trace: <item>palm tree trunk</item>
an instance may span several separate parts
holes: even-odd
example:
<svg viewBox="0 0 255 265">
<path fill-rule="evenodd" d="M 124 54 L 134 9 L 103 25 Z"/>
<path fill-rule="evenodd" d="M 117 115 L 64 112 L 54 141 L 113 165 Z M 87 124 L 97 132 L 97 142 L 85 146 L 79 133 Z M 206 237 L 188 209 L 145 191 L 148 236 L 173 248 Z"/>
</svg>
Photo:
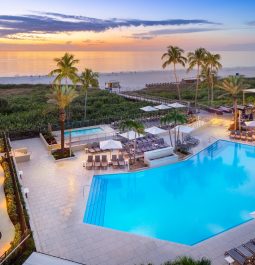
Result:
<svg viewBox="0 0 255 265">
<path fill-rule="evenodd" d="M 86 120 L 87 104 L 87 91 L 86 89 L 85 96 L 84 109 L 84 120 Z"/>
<path fill-rule="evenodd" d="M 65 144 L 64 134 L 65 120 L 65 111 L 64 109 L 60 109 L 60 118 L 61 134 L 61 151 L 64 152 Z"/>
<path fill-rule="evenodd" d="M 179 85 L 178 78 L 176 72 L 176 66 L 174 63 L 173 67 L 174 65 L 174 73 L 176 84 L 178 96 L 178 99 L 181 100 L 180 86 Z"/>
<path fill-rule="evenodd" d="M 234 97 L 234 130 L 237 130 L 237 99 L 238 98 Z"/>
<path fill-rule="evenodd" d="M 197 74 L 197 80 L 196 85 L 195 100 L 195 109 L 197 106 L 197 100 L 198 94 L 199 80 L 200 66 L 198 63 Z"/>
<path fill-rule="evenodd" d="M 211 104 L 213 104 L 214 98 L 214 77 L 212 73 L 211 78 Z"/>
</svg>

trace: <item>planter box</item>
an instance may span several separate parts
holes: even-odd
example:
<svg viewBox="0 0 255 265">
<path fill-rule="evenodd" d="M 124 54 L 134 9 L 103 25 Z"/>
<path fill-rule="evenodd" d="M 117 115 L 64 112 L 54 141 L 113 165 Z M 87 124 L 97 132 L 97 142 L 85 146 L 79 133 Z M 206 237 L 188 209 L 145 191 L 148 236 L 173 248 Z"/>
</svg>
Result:
<svg viewBox="0 0 255 265">
<path fill-rule="evenodd" d="M 39 135 L 44 144 L 48 151 L 50 151 L 55 150 L 60 148 L 60 145 L 58 144 L 49 145 L 42 134 L 40 133 Z"/>
<path fill-rule="evenodd" d="M 78 157 L 72 156 L 74 157 L 69 157 L 56 160 L 52 154 L 51 156 L 54 162 L 60 162 L 69 160 L 73 160 L 77 158 Z"/>
</svg>

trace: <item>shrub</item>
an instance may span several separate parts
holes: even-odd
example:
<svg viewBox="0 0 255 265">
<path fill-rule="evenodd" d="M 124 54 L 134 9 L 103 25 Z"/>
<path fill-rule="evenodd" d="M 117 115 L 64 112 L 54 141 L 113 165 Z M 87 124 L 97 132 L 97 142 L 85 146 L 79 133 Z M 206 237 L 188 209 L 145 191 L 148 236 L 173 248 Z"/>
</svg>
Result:
<svg viewBox="0 0 255 265">
<path fill-rule="evenodd" d="M 52 154 L 55 160 L 63 159 L 65 158 L 74 157 L 74 155 L 72 151 L 71 153 L 71 157 L 70 154 L 70 150 L 69 148 L 65 148 L 63 153 L 61 149 L 55 150 L 52 152 Z"/>
</svg>

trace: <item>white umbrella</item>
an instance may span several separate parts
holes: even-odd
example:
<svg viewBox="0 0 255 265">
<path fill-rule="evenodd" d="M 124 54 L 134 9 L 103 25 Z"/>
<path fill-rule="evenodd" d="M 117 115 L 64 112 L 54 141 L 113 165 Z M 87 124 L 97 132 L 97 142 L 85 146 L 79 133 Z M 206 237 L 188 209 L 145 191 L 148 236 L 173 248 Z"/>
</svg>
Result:
<svg viewBox="0 0 255 265">
<path fill-rule="evenodd" d="M 145 129 L 145 132 L 155 135 L 160 134 L 167 132 L 167 131 L 162 129 L 155 126 Z"/>
<path fill-rule="evenodd" d="M 169 107 L 176 108 L 185 108 L 186 106 L 177 102 L 170 104 L 168 104 Z"/>
<path fill-rule="evenodd" d="M 100 141 L 100 149 L 103 150 L 111 150 L 122 149 L 122 145 L 120 141 L 116 141 L 111 139 L 110 140 Z"/>
<path fill-rule="evenodd" d="M 163 110 L 169 109 L 172 107 L 162 104 L 160 105 L 155 106 L 156 109 Z"/>
<path fill-rule="evenodd" d="M 176 130 L 178 131 L 178 129 L 180 133 L 186 134 L 190 134 L 194 129 L 193 127 L 182 125 L 178 125 L 180 126 L 176 126 Z"/>
<path fill-rule="evenodd" d="M 145 106 L 147 107 L 139 108 L 142 110 L 146 112 L 149 112 L 155 111 L 159 110 L 151 106 Z"/>
<path fill-rule="evenodd" d="M 139 138 L 145 136 L 142 134 L 138 134 L 133 131 L 129 131 L 127 132 L 119 135 L 130 140 L 134 140 L 135 138 Z"/>
<path fill-rule="evenodd" d="M 255 127 L 255 121 L 247 121 L 249 122 L 245 122 L 246 126 L 251 127 Z"/>
</svg>

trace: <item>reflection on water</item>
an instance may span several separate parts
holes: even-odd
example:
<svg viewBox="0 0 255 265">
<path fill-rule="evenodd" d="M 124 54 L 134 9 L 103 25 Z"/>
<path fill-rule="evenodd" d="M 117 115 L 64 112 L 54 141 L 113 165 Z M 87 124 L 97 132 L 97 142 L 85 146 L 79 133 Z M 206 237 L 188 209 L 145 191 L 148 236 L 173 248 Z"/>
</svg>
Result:
<svg viewBox="0 0 255 265">
<path fill-rule="evenodd" d="M 73 53 L 80 61 L 79 68 L 80 70 L 85 67 L 94 69 L 94 71 L 105 72 L 137 71 L 162 70 L 162 65 L 161 56 L 164 51 L 148 51 L 130 52 L 90 51 L 79 52 L 74 51 Z M 59 57 L 63 55 L 64 51 L 54 52 L 42 52 L 34 51 L 28 52 L 2 51 L 0 54 L 0 62 L 2 66 L 0 70 L 0 76 L 7 76 L 24 75 L 28 76 L 33 75 L 46 75 L 55 65 L 53 58 Z M 222 56 L 222 62 L 224 67 L 246 67 L 255 66 L 255 52 L 225 52 L 219 52 Z M 253 74 L 249 69 L 236 69 L 235 71 L 247 74 Z M 226 69 L 222 73 L 228 74 Z"/>
</svg>

